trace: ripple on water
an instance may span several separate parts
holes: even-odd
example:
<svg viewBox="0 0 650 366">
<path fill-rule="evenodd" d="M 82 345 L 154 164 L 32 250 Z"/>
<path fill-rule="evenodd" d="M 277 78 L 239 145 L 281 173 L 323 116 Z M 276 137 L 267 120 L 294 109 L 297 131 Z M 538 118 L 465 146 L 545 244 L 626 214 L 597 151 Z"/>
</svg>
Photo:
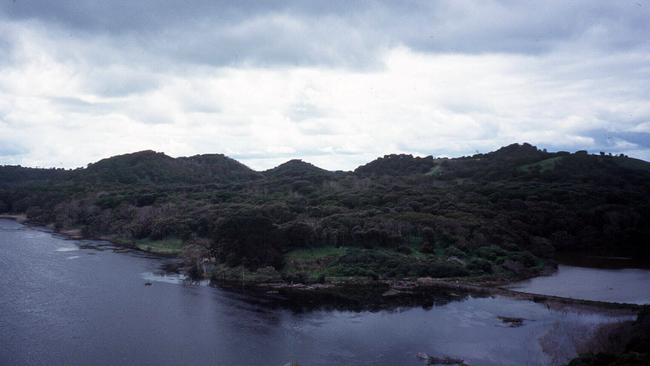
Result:
<svg viewBox="0 0 650 366">
<path fill-rule="evenodd" d="M 174 284 L 180 284 L 185 285 L 189 284 L 196 285 L 200 285 L 204 286 L 209 284 L 209 280 L 193 281 L 186 276 L 182 274 L 172 273 L 150 272 L 141 272 L 141 277 L 145 280 L 149 282 L 160 282 Z"/>
<path fill-rule="evenodd" d="M 56 249 L 57 252 L 65 252 L 78 251 L 79 249 L 79 247 L 61 247 Z"/>
</svg>

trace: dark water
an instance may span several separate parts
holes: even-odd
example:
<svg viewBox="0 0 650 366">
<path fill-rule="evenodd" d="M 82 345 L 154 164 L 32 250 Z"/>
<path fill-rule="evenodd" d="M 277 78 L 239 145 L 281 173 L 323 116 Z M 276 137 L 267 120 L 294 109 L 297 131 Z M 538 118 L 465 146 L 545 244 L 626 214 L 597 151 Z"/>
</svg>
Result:
<svg viewBox="0 0 650 366">
<path fill-rule="evenodd" d="M 459 357 L 474 365 L 543 365 L 560 364 L 574 355 L 582 340 L 599 324 L 625 319 L 599 314 L 551 310 L 539 304 L 502 298 L 468 298 L 427 309 L 417 307 L 375 312 L 331 311 L 294 312 L 261 304 L 246 296 L 207 286 L 184 285 L 177 278 L 155 275 L 162 261 L 136 254 L 113 253 L 109 248 L 85 249 L 78 247 L 97 242 L 70 241 L 5 220 L 0 221 L 0 365 L 281 365 L 296 360 L 302 365 L 424 365 L 414 356 L 418 352 Z M 507 327 L 496 316 L 524 317 L 524 326 L 516 328 Z M 144 282 L 152 280 L 153 286 L 144 286 Z"/>
</svg>

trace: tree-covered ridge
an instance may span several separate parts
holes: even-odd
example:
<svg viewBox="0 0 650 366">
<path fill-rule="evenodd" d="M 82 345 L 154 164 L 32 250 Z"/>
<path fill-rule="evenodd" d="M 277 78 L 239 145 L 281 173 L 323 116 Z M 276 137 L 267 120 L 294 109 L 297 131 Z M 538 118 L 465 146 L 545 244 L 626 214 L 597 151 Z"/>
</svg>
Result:
<svg viewBox="0 0 650 366">
<path fill-rule="evenodd" d="M 116 156 L 76 170 L 37 170 L 15 167 L 0 167 L 0 211 L 26 213 L 31 220 L 63 229 L 79 229 L 89 237 L 105 237 L 154 248 L 157 243 L 182 243 L 183 253 L 191 257 L 208 258 L 225 267 L 242 266 L 252 271 L 270 265 L 287 278 L 310 279 L 340 275 L 357 275 L 381 278 L 414 276 L 521 275 L 538 270 L 557 251 L 608 251 L 650 254 L 650 202 L 650 163 L 622 156 L 590 155 L 585 152 L 546 152 L 528 144 L 514 144 L 490 153 L 458 158 L 419 158 L 406 155 L 387 155 L 350 172 L 330 172 L 296 159 L 264 172 L 256 172 L 223 155 L 202 155 L 179 159 L 150 151 Z"/>
<path fill-rule="evenodd" d="M 73 178 L 98 183 L 147 184 L 161 184 L 180 183 L 191 184 L 256 179 L 259 174 L 235 160 L 220 154 L 197 155 L 189 157 L 173 158 L 161 153 L 150 151 L 141 151 L 136 153 L 121 155 L 101 160 L 96 163 L 88 165 L 87 169 L 76 170 L 77 176 Z"/>
<path fill-rule="evenodd" d="M 49 169 L 24 167 L 17 165 L 5 165 L 0 167 L 0 186 L 6 186 L 14 184 L 21 185 L 34 181 L 48 181 L 61 180 L 69 175 L 70 171 L 62 169 Z"/>
<path fill-rule="evenodd" d="M 430 172 L 435 165 L 433 157 L 429 156 L 423 158 L 421 157 L 415 157 L 409 154 L 393 154 L 389 155 L 386 155 L 359 167 L 353 171 L 357 174 L 365 176 L 380 175 L 400 176 L 409 175 L 424 174 Z"/>
<path fill-rule="evenodd" d="M 282 164 L 276 167 L 262 173 L 267 176 L 279 178 L 281 177 L 288 178 L 292 178 L 314 176 L 328 176 L 333 173 L 298 159 L 293 159 Z"/>
</svg>

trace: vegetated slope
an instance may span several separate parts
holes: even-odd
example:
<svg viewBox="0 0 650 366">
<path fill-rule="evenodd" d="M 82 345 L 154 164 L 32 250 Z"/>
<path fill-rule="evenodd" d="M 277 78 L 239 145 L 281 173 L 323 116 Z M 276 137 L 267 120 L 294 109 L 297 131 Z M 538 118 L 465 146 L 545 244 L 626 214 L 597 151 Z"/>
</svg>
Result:
<svg viewBox="0 0 650 366">
<path fill-rule="evenodd" d="M 350 172 L 330 172 L 301 161 L 291 161 L 260 174 L 223 155 L 204 155 L 176 159 L 150 151 L 113 157 L 74 171 L 59 181 L 19 178 L 47 173 L 17 172 L 10 168 L 14 183 L 0 187 L 0 210 L 26 213 L 31 220 L 64 228 L 81 228 L 86 235 L 138 242 L 154 248 L 157 241 L 179 240 L 185 244 L 184 254 L 194 258 L 212 257 L 225 277 L 227 267 L 244 266 L 251 271 L 271 265 L 285 277 L 300 280 L 316 280 L 323 277 L 360 275 L 378 278 L 430 276 L 440 277 L 473 275 L 520 276 L 536 273 L 556 251 L 621 252 L 650 255 L 650 202 L 650 164 L 626 157 L 563 152 L 549 153 L 528 144 L 514 144 L 490 153 L 452 159 L 418 158 L 406 155 L 387 155 Z"/>
<path fill-rule="evenodd" d="M 101 160 L 96 163 L 88 165 L 87 169 L 80 169 L 75 171 L 77 180 L 102 184 L 118 183 L 123 184 L 162 184 L 181 183 L 190 184 L 194 183 L 231 182 L 258 178 L 259 174 L 235 160 L 220 154 L 197 155 L 189 157 L 172 158 L 164 154 L 148 150 L 134 153 L 121 155 Z"/>
<path fill-rule="evenodd" d="M 5 165 L 7 166 L 0 166 L 0 186 L 6 186 L 16 184 L 26 184 L 30 182 L 41 181 L 41 182 L 48 181 L 60 181 L 70 172 L 63 169 L 52 169 L 32 168 L 17 166 Z"/>
<path fill-rule="evenodd" d="M 274 168 L 268 170 L 264 172 L 264 175 L 273 178 L 296 178 L 316 176 L 328 176 L 333 173 L 323 169 L 322 169 L 311 164 L 298 159 L 294 159 L 286 162 Z"/>
<path fill-rule="evenodd" d="M 364 176 L 380 176 L 384 175 L 393 176 L 399 176 L 429 173 L 434 166 L 434 160 L 431 156 L 423 157 L 415 157 L 409 154 L 391 154 L 377 159 L 359 167 L 354 171 L 356 174 Z"/>
</svg>

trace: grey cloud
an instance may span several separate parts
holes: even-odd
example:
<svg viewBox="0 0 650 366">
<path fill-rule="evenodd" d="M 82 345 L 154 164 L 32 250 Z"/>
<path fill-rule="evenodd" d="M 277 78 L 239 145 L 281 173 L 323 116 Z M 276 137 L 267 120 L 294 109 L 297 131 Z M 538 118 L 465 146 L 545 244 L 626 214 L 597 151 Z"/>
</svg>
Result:
<svg viewBox="0 0 650 366">
<path fill-rule="evenodd" d="M 322 117 L 326 116 L 326 112 L 322 110 L 316 105 L 310 101 L 305 99 L 301 99 L 290 105 L 287 111 L 286 110 L 286 115 L 292 120 L 296 122 L 301 122 L 310 119 Z"/>
<path fill-rule="evenodd" d="M 91 0 L 50 2 L 46 1 L 32 1 L 19 0 L 15 1 L 4 1 L 0 7 L 1 11 L 7 18 L 23 20 L 42 20 L 48 22 L 57 23 L 75 30 L 101 33 L 103 32 L 118 33 L 138 31 L 156 30 L 178 22 L 186 22 L 206 17 L 214 17 L 218 20 L 240 18 L 252 10 L 264 11 L 262 5 L 254 7 L 244 2 L 237 2 L 237 6 L 233 6 L 236 2 L 222 1 L 194 1 L 190 3 L 186 2 L 170 0 L 166 1 L 139 1 L 119 0 L 108 2 L 103 2 Z"/>
<path fill-rule="evenodd" d="M 129 70 L 106 70 L 100 69 L 92 72 L 86 77 L 87 88 L 94 94 L 106 97 L 121 97 L 145 92 L 156 89 L 159 85 L 159 80 L 156 79 L 155 75 L 133 72 Z"/>
<path fill-rule="evenodd" d="M 624 142 L 631 145 L 624 150 L 630 150 L 639 148 L 650 149 L 650 133 L 638 132 L 615 131 L 600 129 L 598 130 L 587 131 L 582 134 L 584 135 L 593 138 L 596 145 L 593 149 L 598 149 L 609 152 L 613 149 L 619 149 L 622 142 Z"/>
<path fill-rule="evenodd" d="M 3 34 L 1 26 L 0 29 L 0 69 L 6 66 L 10 66 L 13 62 L 14 56 L 14 50 L 15 46 L 14 41 L 10 39 L 9 34 Z"/>
<path fill-rule="evenodd" d="M 302 149 L 299 151 L 283 153 L 285 152 L 270 153 L 266 151 L 239 153 L 237 152 L 229 154 L 232 158 L 244 160 L 269 159 L 283 158 L 288 159 L 299 157 L 311 157 L 329 155 L 346 155 L 353 156 L 362 154 L 361 152 L 342 148 L 322 148 L 320 149 Z"/>
<path fill-rule="evenodd" d="M 4 139 L 0 139 L 0 157 L 12 157 L 21 155 L 27 153 L 28 149 L 21 145 L 13 141 L 8 140 Z"/>
<path fill-rule="evenodd" d="M 116 105 L 112 103 L 100 102 L 89 102 L 79 98 L 71 97 L 48 97 L 46 99 L 67 112 L 92 114 L 93 115 L 97 115 L 109 113 L 115 109 Z"/>
<path fill-rule="evenodd" d="M 222 113 L 222 108 L 217 104 L 211 101 L 205 101 L 198 99 L 200 100 L 184 100 L 184 106 L 185 110 L 189 113 L 214 114 Z"/>
<path fill-rule="evenodd" d="M 109 2 L 102 2 L 94 0 L 61 0 L 56 2 L 42 1 L 12 0 L 0 2 L 0 13 L 7 18 L 22 20 L 40 20 L 61 24 L 76 30 L 101 33 L 103 32 L 118 33 L 144 31 L 154 31 L 179 25 L 186 26 L 207 20 L 215 24 L 235 24 L 247 19 L 270 13 L 285 13 L 303 16 L 311 14 L 322 15 L 343 15 L 358 11 L 372 3 L 363 1 L 352 4 L 348 1 L 336 0 L 325 2 L 315 2 L 297 0 L 281 2 L 242 0 L 238 1 L 220 0 L 196 0 L 191 2 L 172 0 L 116 0 Z"/>
<path fill-rule="evenodd" d="M 21 72 L 42 71 L 37 61 L 42 59 L 68 73 L 59 82 L 62 97 L 50 98 L 52 111 L 24 106 L 10 119 L 13 124 L 43 122 L 28 138 L 35 138 L 44 128 L 68 132 L 47 119 L 53 116 L 85 123 L 107 113 L 115 113 L 136 128 L 159 128 L 177 132 L 179 145 L 212 146 L 218 140 L 226 150 L 244 152 L 254 139 L 256 126 L 246 114 L 224 104 L 208 91 L 223 88 L 218 80 L 228 78 L 231 67 L 238 74 L 261 66 L 281 77 L 294 67 L 328 68 L 326 76 L 341 71 L 343 84 L 351 68 L 355 75 L 369 75 L 399 92 L 399 82 L 382 79 L 382 73 L 393 68 L 403 71 L 403 65 L 382 64 L 393 54 L 407 54 L 417 60 L 424 53 L 452 53 L 419 67 L 436 69 L 436 63 L 458 60 L 458 68 L 446 68 L 452 72 L 471 74 L 456 53 L 478 59 L 491 52 L 485 63 L 501 62 L 502 67 L 485 67 L 489 77 L 483 85 L 458 77 L 449 78 L 454 85 L 422 85 L 422 89 L 445 88 L 428 99 L 401 100 L 400 104 L 431 103 L 431 108 L 413 108 L 412 115 L 403 116 L 397 105 L 379 105 L 377 119 L 391 118 L 406 131 L 377 131 L 370 117 L 357 116 L 363 134 L 331 121 L 335 118 L 352 123 L 349 109 L 334 104 L 364 103 L 363 97 L 323 102 L 307 93 L 277 106 L 283 110 L 250 110 L 251 116 L 283 115 L 295 122 L 295 138 L 309 143 L 286 142 L 295 153 L 257 152 L 234 154 L 236 158 L 255 160 L 300 157 L 343 156 L 351 160 L 360 159 L 361 153 L 329 147 L 337 134 L 361 151 L 387 153 L 395 149 L 437 155 L 454 155 L 488 151 L 518 139 L 553 149 L 602 149 L 650 147 L 648 133 L 624 132 L 649 124 L 648 93 L 650 43 L 650 2 L 642 0 L 608 2 L 581 0 L 526 3 L 511 1 L 295 1 L 291 2 L 139 0 L 95 1 L 52 1 L 0 0 L 0 69 L 6 66 L 15 73 L 2 73 L 0 87 L 0 118 L 20 106 L 11 94 L 26 100 L 57 96 L 58 90 L 22 88 Z M 474 122 L 459 130 L 439 124 L 428 130 L 425 117 L 437 120 L 456 116 Z M 186 136 L 170 127 L 178 117 L 194 129 Z M 545 123 L 565 119 L 569 122 L 548 136 Z M 1 142 L 6 152 L 19 153 L 21 148 Z M 547 144 L 559 135 L 566 146 Z M 464 84 L 496 91 L 463 89 Z M 407 72 L 393 75 L 394 80 L 408 78 Z M 255 95 L 236 94 L 242 102 Z M 255 78 L 243 78 L 245 83 L 255 84 Z M 513 76 L 512 84 L 499 82 Z M 410 50 L 393 52 L 400 45 Z M 222 94 L 242 92 L 232 88 Z M 202 79 L 215 81 L 200 86 Z M 301 146 L 314 146 L 304 152 Z M 238 100 L 225 98 L 236 105 Z"/>
<path fill-rule="evenodd" d="M 248 19 L 240 24 L 232 26 L 208 23 L 183 29 L 170 30 L 169 38 L 155 38 L 150 49 L 157 54 L 170 56 L 183 62 L 208 65 L 229 66 L 243 65 L 272 67 L 279 66 L 336 65 L 354 68 L 373 66 L 378 50 L 366 44 L 367 40 L 363 37 L 345 37 L 356 32 L 349 25 L 334 19 L 323 20 L 313 24 L 309 20 L 288 18 L 283 15 L 270 14 L 256 18 Z"/>
<path fill-rule="evenodd" d="M 159 64 L 164 59 L 208 65 L 328 65 L 350 67 L 373 67 L 379 52 L 386 48 L 403 45 L 422 52 L 446 52 L 469 53 L 498 52 L 532 54 L 549 51 L 562 44 L 576 42 L 604 49 L 627 49 L 648 48 L 650 2 L 640 0 L 611 2 L 575 1 L 554 1 L 539 3 L 464 1 L 414 1 L 410 2 L 368 1 L 353 2 L 345 1 L 312 2 L 304 1 L 277 2 L 229 1 L 121 1 L 101 2 L 88 0 L 78 1 L 35 2 L 20 0 L 1 2 L 0 17 L 13 21 L 33 20 L 54 24 L 73 33 L 73 37 L 97 37 L 114 41 L 118 46 L 126 45 L 127 57 L 139 59 L 138 53 L 150 54 Z"/>
</svg>

